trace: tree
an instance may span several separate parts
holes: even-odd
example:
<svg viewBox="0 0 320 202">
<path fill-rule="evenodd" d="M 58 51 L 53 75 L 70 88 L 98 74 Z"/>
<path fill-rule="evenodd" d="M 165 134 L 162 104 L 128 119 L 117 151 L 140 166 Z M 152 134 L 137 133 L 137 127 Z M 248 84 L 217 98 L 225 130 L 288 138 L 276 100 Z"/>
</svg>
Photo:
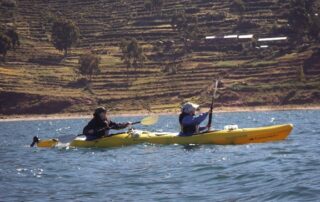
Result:
<svg viewBox="0 0 320 202">
<path fill-rule="evenodd" d="M 201 32 L 198 25 L 198 16 L 186 15 L 184 13 L 180 13 L 173 16 L 172 15 L 171 23 L 172 29 L 178 31 L 179 36 L 182 40 L 184 44 L 185 51 L 189 51 L 191 42 L 196 40 L 200 38 Z"/>
<path fill-rule="evenodd" d="M 303 41 L 303 39 L 307 38 L 315 40 L 319 40 L 320 27 L 319 6 L 319 0 L 291 0 L 290 3 L 290 8 L 288 16 L 288 20 L 290 33 L 290 39 L 295 43 Z"/>
<path fill-rule="evenodd" d="M 155 11 L 153 12 L 157 11 L 161 13 L 161 12 L 163 5 L 163 0 L 146 0 L 144 3 L 145 9 L 149 11 Z"/>
<path fill-rule="evenodd" d="M 5 59 L 7 52 L 11 49 L 12 45 L 12 42 L 10 38 L 6 35 L 2 33 L 0 33 L 0 54 L 2 54 L 2 58 L 4 62 L 5 60 Z"/>
<path fill-rule="evenodd" d="M 311 16 L 311 20 L 310 27 L 308 33 L 309 37 L 314 40 L 317 41 L 319 41 L 320 39 L 320 17 L 316 15 L 312 17 Z"/>
<path fill-rule="evenodd" d="M 81 56 L 79 60 L 79 65 L 78 69 L 79 73 L 83 75 L 88 76 L 90 81 L 91 81 L 93 75 L 100 73 L 100 64 L 101 58 L 93 54 L 85 54 Z"/>
<path fill-rule="evenodd" d="M 0 5 L 4 7 L 13 8 L 17 6 L 16 0 L 2 0 L 0 3 Z"/>
<path fill-rule="evenodd" d="M 180 31 L 186 29 L 187 25 L 188 27 L 187 19 L 184 13 L 180 13 L 173 15 L 171 19 L 171 25 L 174 31 L 175 30 Z"/>
<path fill-rule="evenodd" d="M 308 11 L 306 7 L 306 2 L 303 0 L 291 0 L 290 4 L 290 8 L 291 7 L 289 11 L 288 22 L 292 31 L 291 34 L 291 39 L 294 39 L 294 41 L 300 41 L 306 34 L 309 27 L 309 16 Z"/>
<path fill-rule="evenodd" d="M 240 19 L 242 19 L 244 11 L 245 11 L 246 7 L 245 8 L 245 3 L 241 0 L 233 0 L 230 10 L 233 12 L 238 13 L 236 14 L 240 15 Z"/>
<path fill-rule="evenodd" d="M 53 23 L 52 28 L 52 42 L 55 48 L 61 51 L 64 51 L 64 55 L 66 58 L 68 51 L 68 49 L 72 46 L 78 41 L 79 37 L 79 29 L 73 21 L 62 19 L 58 19 Z"/>
<path fill-rule="evenodd" d="M 143 49 L 136 39 L 132 38 L 134 39 L 128 40 L 122 40 L 120 44 L 120 48 L 122 53 L 122 57 L 121 58 L 124 62 L 127 68 L 127 72 L 129 72 L 129 68 L 134 67 L 136 72 L 136 68 L 139 67 L 143 67 L 146 57 L 145 57 Z"/>
<path fill-rule="evenodd" d="M 15 29 L 11 28 L 13 29 L 9 29 L 5 31 L 5 35 L 9 37 L 11 41 L 12 48 L 14 49 L 18 46 L 20 46 L 20 43 L 19 36 Z"/>
</svg>

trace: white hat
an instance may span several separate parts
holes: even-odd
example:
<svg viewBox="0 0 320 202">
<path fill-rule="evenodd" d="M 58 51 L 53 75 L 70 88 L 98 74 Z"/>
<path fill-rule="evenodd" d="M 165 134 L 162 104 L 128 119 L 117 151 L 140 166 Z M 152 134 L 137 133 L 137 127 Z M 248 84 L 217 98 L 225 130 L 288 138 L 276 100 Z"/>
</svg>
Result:
<svg viewBox="0 0 320 202">
<path fill-rule="evenodd" d="M 182 106 L 182 112 L 185 113 L 190 113 L 198 109 L 199 107 L 199 105 L 194 103 L 188 102 L 186 103 Z"/>
</svg>

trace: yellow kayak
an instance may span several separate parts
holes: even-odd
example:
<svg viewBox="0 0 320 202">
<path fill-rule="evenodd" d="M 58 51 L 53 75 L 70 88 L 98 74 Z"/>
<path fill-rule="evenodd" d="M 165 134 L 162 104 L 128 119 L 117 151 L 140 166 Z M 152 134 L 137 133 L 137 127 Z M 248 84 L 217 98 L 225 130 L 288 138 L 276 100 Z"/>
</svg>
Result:
<svg viewBox="0 0 320 202">
<path fill-rule="evenodd" d="M 127 146 L 143 143 L 158 144 L 168 145 L 169 144 L 179 144 L 183 145 L 194 144 L 205 144 L 228 145 L 233 145 L 255 143 L 260 143 L 283 140 L 287 138 L 293 128 L 293 124 L 287 124 L 283 125 L 278 125 L 255 128 L 232 129 L 222 130 L 210 131 L 187 137 L 178 136 L 178 133 L 163 133 L 134 130 L 130 130 L 127 132 L 116 134 L 109 137 L 105 137 L 87 142 L 85 136 L 81 136 L 77 137 L 69 143 L 69 146 L 81 148 L 105 148 Z M 60 143 L 58 139 L 49 139 L 47 140 L 40 140 L 36 143 L 38 147 L 55 147 Z"/>
</svg>

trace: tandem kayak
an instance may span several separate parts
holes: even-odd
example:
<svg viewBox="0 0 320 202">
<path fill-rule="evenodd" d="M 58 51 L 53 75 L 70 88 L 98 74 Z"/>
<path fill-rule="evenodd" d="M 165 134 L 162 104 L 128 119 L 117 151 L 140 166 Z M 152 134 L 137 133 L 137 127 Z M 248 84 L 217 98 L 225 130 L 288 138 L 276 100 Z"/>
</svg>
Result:
<svg viewBox="0 0 320 202">
<path fill-rule="evenodd" d="M 168 145 L 171 144 L 179 144 L 183 145 L 194 144 L 204 144 L 227 145 L 234 145 L 256 143 L 260 143 L 283 140 L 287 138 L 293 128 L 293 124 L 287 124 L 283 125 L 278 125 L 255 128 L 231 129 L 210 131 L 186 137 L 182 136 L 178 136 L 178 133 L 163 133 L 134 130 L 130 130 L 127 132 L 116 134 L 91 141 L 87 141 L 85 136 L 78 136 L 68 144 L 68 146 L 80 148 L 101 148 L 120 147 L 144 143 Z M 55 147 L 59 145 L 59 139 L 37 140 L 37 147 Z"/>
</svg>

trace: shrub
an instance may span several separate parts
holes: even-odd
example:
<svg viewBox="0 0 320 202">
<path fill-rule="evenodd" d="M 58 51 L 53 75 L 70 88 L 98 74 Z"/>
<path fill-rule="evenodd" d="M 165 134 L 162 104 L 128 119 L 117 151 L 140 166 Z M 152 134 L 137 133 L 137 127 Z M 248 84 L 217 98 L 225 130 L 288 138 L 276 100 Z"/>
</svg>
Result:
<svg viewBox="0 0 320 202">
<path fill-rule="evenodd" d="M 248 30 L 249 29 L 255 29 L 259 28 L 259 25 L 256 23 L 248 21 L 245 21 L 239 20 L 238 24 L 235 26 L 234 31 L 239 31 L 244 32 Z"/>
<path fill-rule="evenodd" d="M 164 65 L 163 72 L 168 74 L 170 75 L 171 73 L 172 75 L 177 73 L 177 71 L 178 71 L 176 66 L 174 65 L 166 65 L 165 67 Z"/>
<path fill-rule="evenodd" d="M 155 11 L 156 10 L 161 10 L 164 2 L 162 1 L 164 0 L 146 0 L 144 3 L 146 9 L 151 11 L 151 10 Z"/>
<path fill-rule="evenodd" d="M 85 54 L 80 57 L 78 70 L 80 74 L 87 76 L 88 76 L 90 81 L 91 81 L 93 75 L 100 73 L 100 62 L 101 58 L 93 54 Z"/>
<path fill-rule="evenodd" d="M 86 78 L 80 78 L 74 81 L 72 81 L 68 83 L 68 87 L 75 88 L 81 88 L 88 87 L 90 84 L 89 80 Z"/>
<path fill-rule="evenodd" d="M 12 42 L 10 38 L 6 35 L 2 33 L 0 33 L 0 54 L 2 54 L 2 58 L 4 62 L 5 61 L 5 57 L 7 53 L 11 48 L 12 46 Z"/>
<path fill-rule="evenodd" d="M 217 12 L 210 14 L 209 13 L 207 14 L 211 20 L 216 20 L 214 21 L 223 20 L 227 17 L 227 14 L 224 12 L 220 12 L 216 13 Z"/>
<path fill-rule="evenodd" d="M 184 13 L 180 13 L 180 14 L 173 15 L 171 21 L 171 25 L 173 29 L 178 31 L 179 37 L 183 40 L 184 44 L 184 51 L 187 52 L 191 52 L 192 42 L 197 40 L 201 38 L 201 31 L 198 25 L 198 16 L 186 15 Z"/>
<path fill-rule="evenodd" d="M 4 7 L 8 7 L 12 8 L 16 7 L 17 4 L 15 0 L 2 0 L 1 3 L 2 6 Z"/>
<path fill-rule="evenodd" d="M 242 16 L 244 11 L 245 11 L 246 7 L 245 9 L 245 3 L 241 0 L 234 0 L 232 3 L 230 10 L 233 12 L 237 13 Z"/>
<path fill-rule="evenodd" d="M 185 12 L 188 14 L 194 14 L 200 12 L 200 8 L 194 7 L 189 7 L 191 8 L 186 8 Z"/>
<path fill-rule="evenodd" d="M 318 14 L 320 10 L 319 9 L 319 2 L 314 0 L 291 0 L 290 3 L 290 7 L 288 17 L 288 23 L 290 27 L 290 32 L 289 36 L 293 43 L 302 42 L 303 42 L 303 39 L 307 36 L 314 40 L 319 40 L 320 26 L 320 17 Z"/>
<path fill-rule="evenodd" d="M 20 46 L 20 43 L 19 36 L 15 29 L 11 28 L 12 29 L 9 29 L 5 31 L 5 35 L 9 37 L 11 41 L 12 47 L 13 48 L 15 49 L 17 46 Z"/>
</svg>

